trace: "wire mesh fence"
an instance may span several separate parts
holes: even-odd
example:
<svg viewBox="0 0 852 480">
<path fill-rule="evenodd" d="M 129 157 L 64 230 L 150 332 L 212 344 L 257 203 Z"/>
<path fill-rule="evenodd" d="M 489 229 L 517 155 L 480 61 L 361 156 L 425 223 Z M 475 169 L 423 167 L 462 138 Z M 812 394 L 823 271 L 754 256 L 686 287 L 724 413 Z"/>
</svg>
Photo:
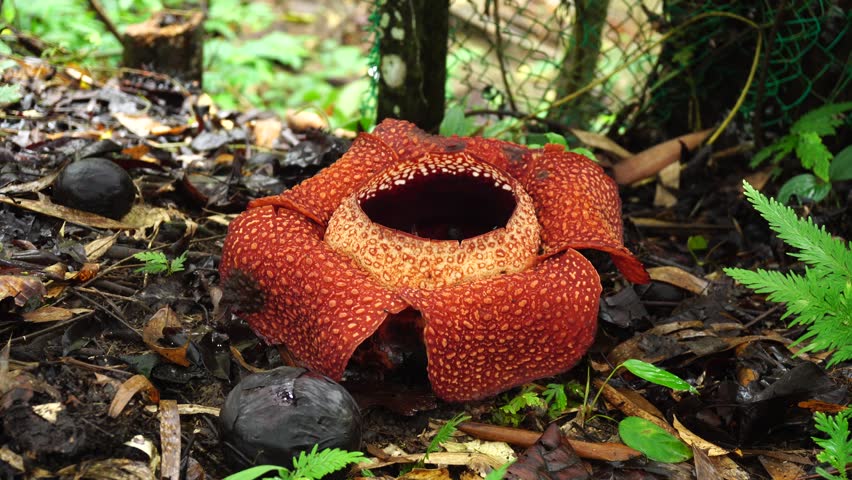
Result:
<svg viewBox="0 0 852 480">
<path fill-rule="evenodd" d="M 751 134 L 788 126 L 806 108 L 849 98 L 852 11 L 845 0 L 787 0 L 752 2 L 704 0 L 453 0 L 450 5 L 450 24 L 447 89 L 448 105 L 459 105 L 477 113 L 522 116 L 532 115 L 568 126 L 606 133 L 622 133 L 636 128 L 666 136 L 714 125 L 736 106 L 745 86 L 749 86 L 736 116 L 741 131 Z"/>
</svg>

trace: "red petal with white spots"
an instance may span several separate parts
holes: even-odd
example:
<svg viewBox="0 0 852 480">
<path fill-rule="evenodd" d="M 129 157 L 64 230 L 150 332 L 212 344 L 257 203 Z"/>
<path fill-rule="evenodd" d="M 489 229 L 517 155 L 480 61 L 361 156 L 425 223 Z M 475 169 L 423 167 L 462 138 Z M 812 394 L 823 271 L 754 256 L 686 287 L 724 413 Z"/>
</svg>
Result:
<svg viewBox="0 0 852 480">
<path fill-rule="evenodd" d="M 546 255 L 551 255 L 566 248 L 602 250 L 611 254 L 615 264 L 628 280 L 637 283 L 648 283 L 650 278 L 642 265 L 623 244 L 623 236 L 621 214 L 621 202 L 615 182 L 605 174 L 601 167 L 582 155 L 564 151 L 563 146 L 549 145 L 543 149 L 534 151 L 524 173 L 519 179 L 536 206 L 536 214 L 542 229 L 542 237 Z"/>
<path fill-rule="evenodd" d="M 535 379 L 556 374 L 571 368 L 581 357 L 594 340 L 601 284 L 596 270 L 580 253 L 569 249 L 546 260 L 531 270 L 436 290 L 406 289 L 402 295 L 426 318 L 424 337 L 429 361 L 428 372 L 433 389 L 438 396 L 448 401 L 461 401 L 482 398 Z"/>
<path fill-rule="evenodd" d="M 266 205 L 273 205 L 287 208 L 299 212 L 318 223 L 325 225 L 342 200 L 350 195 L 373 176 L 388 166 L 398 162 L 400 157 L 378 136 L 362 132 L 356 139 L 346 154 L 329 167 L 291 189 L 277 196 L 261 198 L 250 203 L 248 208 L 254 208 Z"/>
<path fill-rule="evenodd" d="M 390 313 L 398 313 L 408 305 L 396 295 L 382 287 L 348 258 L 332 251 L 321 241 L 323 229 L 297 212 L 266 206 L 246 211 L 231 223 L 224 248 L 220 271 L 224 282 L 238 272 L 249 276 L 263 293 L 263 306 L 253 312 L 240 312 L 254 331 L 269 343 L 286 345 L 288 350 L 312 369 L 338 380 L 342 377 L 346 364 L 357 346 L 374 333 Z"/>
</svg>

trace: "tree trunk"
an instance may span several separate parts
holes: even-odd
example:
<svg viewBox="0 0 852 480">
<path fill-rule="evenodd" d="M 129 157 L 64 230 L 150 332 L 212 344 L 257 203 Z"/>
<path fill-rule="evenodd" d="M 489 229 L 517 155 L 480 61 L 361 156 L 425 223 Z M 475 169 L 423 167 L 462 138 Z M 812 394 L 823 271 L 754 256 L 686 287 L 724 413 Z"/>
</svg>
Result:
<svg viewBox="0 0 852 480">
<path fill-rule="evenodd" d="M 574 19 L 570 44 L 562 63 L 560 78 L 557 85 L 557 99 L 573 93 L 592 82 L 595 78 L 602 40 L 601 35 L 606 22 L 609 0 L 577 0 L 573 2 L 576 14 Z M 549 115 L 550 119 L 583 130 L 599 111 L 598 103 L 591 92 L 587 92 L 562 106 L 553 109 Z"/>
<path fill-rule="evenodd" d="M 435 131 L 440 125 L 444 112 L 449 11 L 449 0 L 387 0 L 379 5 L 379 23 L 378 30 L 380 55 L 377 121 L 390 117 L 411 121 L 425 130 Z"/>
<path fill-rule="evenodd" d="M 183 82 L 188 86 L 201 88 L 203 69 L 203 14 L 199 12 L 158 11 L 146 21 L 138 24 L 131 25 L 126 28 L 123 40 L 123 66 L 157 72 L 169 75 Z"/>
</svg>

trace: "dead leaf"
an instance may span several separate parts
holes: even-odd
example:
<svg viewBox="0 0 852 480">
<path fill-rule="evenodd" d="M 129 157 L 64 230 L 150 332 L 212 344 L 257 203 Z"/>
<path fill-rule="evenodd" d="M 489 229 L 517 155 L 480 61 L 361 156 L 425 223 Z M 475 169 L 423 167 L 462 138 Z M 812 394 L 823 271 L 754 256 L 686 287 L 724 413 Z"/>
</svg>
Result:
<svg viewBox="0 0 852 480">
<path fill-rule="evenodd" d="M 467 421 L 462 423 L 458 426 L 458 430 L 479 439 L 503 442 L 522 447 L 531 447 L 539 438 L 542 433 L 523 429 L 499 426 Z M 641 456 L 640 452 L 620 443 L 595 443 L 572 439 L 568 439 L 572 447 L 582 458 L 607 461 L 624 461 Z"/>
<path fill-rule="evenodd" d="M 47 294 L 46 290 L 43 284 L 39 278 L 30 276 L 6 275 L 0 275 L 0 300 L 10 297 L 14 297 L 14 304 L 21 308 L 34 298 L 39 300 Z"/>
<path fill-rule="evenodd" d="M 163 331 L 165 328 L 182 329 L 182 326 L 175 313 L 172 309 L 167 306 L 162 308 L 155 313 L 144 327 L 143 332 L 143 340 L 146 345 L 161 356 L 173 363 L 186 367 L 190 366 L 190 362 L 186 355 L 189 345 L 189 340 L 179 347 L 165 347 L 160 344 L 160 340 L 164 339 Z"/>
<path fill-rule="evenodd" d="M 597 133 L 576 129 L 570 129 L 568 130 L 581 141 L 584 145 L 615 154 L 616 155 L 621 158 L 627 158 L 635 155 L 621 146 L 606 136 Z"/>
<path fill-rule="evenodd" d="M 147 395 L 148 401 L 155 402 L 159 401 L 159 392 L 144 375 L 138 374 L 125 381 L 118 389 L 111 403 L 108 411 L 108 415 L 114 418 L 121 414 L 127 404 L 137 392 L 144 391 Z"/>
<path fill-rule="evenodd" d="M 806 471 L 794 463 L 773 458 L 761 455 L 757 457 L 761 463 L 773 480 L 795 480 L 801 478 L 806 478 Z"/>
<path fill-rule="evenodd" d="M 47 323 L 68 320 L 78 315 L 92 312 L 94 310 L 83 308 L 76 308 L 70 309 L 46 305 L 32 311 L 26 312 L 21 315 L 25 321 L 33 323 Z"/>
<path fill-rule="evenodd" d="M 3 186 L 0 190 L 0 194 L 7 194 L 32 193 L 40 191 L 52 185 L 59 172 L 57 171 L 36 180 L 19 184 L 11 184 Z"/>
<path fill-rule="evenodd" d="M 104 460 L 86 461 L 79 464 L 62 468 L 56 473 L 62 478 L 69 478 L 93 480 L 151 480 L 156 478 L 155 474 L 148 463 L 121 458 L 112 458 Z"/>
<path fill-rule="evenodd" d="M 452 479 L 447 468 L 429 469 L 416 468 L 397 478 L 397 480 L 452 480 Z"/>
<path fill-rule="evenodd" d="M 4 444 L 0 449 L 0 461 L 4 462 L 5 464 L 18 471 L 23 473 L 25 471 L 23 459 L 21 456 L 11 450 Z"/>
<path fill-rule="evenodd" d="M 652 280 L 654 280 L 670 284 L 699 295 L 706 295 L 710 282 L 694 275 L 678 267 L 672 266 L 650 267 L 647 270 Z"/>
<path fill-rule="evenodd" d="M 670 208 L 677 204 L 677 196 L 674 194 L 679 190 L 680 184 L 680 174 L 681 166 L 679 162 L 674 162 L 661 170 L 658 174 L 658 180 L 656 187 L 654 202 L 654 206 Z"/>
<path fill-rule="evenodd" d="M 727 454 L 731 451 L 720 447 L 715 444 L 704 439 L 695 434 L 682 424 L 675 415 L 673 418 L 673 424 L 679 435 L 682 440 L 693 448 L 693 450 L 699 449 L 708 456 L 718 456 Z"/>
<path fill-rule="evenodd" d="M 64 220 L 76 224 L 96 228 L 130 230 L 136 230 L 154 227 L 165 221 L 170 221 L 174 216 L 183 217 L 183 214 L 173 210 L 137 204 L 132 207 L 130 212 L 120 220 L 115 220 L 95 214 L 52 203 L 48 198 L 43 196 L 38 200 L 15 198 L 0 196 L 0 202 Z"/>
<path fill-rule="evenodd" d="M 580 480 L 590 478 L 589 474 L 580 458 L 563 435 L 556 423 L 552 423 L 542 435 L 537 443 L 527 449 L 520 458 L 507 469 L 507 477 L 522 480 L 535 480 L 544 478 L 555 480 Z"/>
<path fill-rule="evenodd" d="M 291 109 L 286 112 L 285 118 L 289 128 L 295 131 L 303 131 L 313 129 L 324 130 L 328 128 L 328 124 L 324 118 L 312 110 L 293 110 Z"/>
<path fill-rule="evenodd" d="M 254 138 L 254 143 L 259 146 L 265 148 L 273 148 L 275 145 L 283 129 L 282 122 L 278 119 L 273 117 L 273 118 L 262 119 L 254 121 L 252 125 Z"/>
<path fill-rule="evenodd" d="M 90 242 L 84 246 L 84 249 L 88 262 L 93 262 L 97 260 L 107 252 L 116 242 L 119 234 L 117 233 L 111 235 L 100 237 Z"/>
<path fill-rule="evenodd" d="M 676 430 L 666 421 L 659 410 L 651 405 L 651 409 L 646 408 L 646 405 L 640 405 L 632 400 L 634 399 L 601 380 L 594 380 L 595 387 L 599 389 L 606 400 L 616 408 L 629 416 L 636 416 L 649 421 L 662 428 L 673 435 L 677 434 Z"/>
<path fill-rule="evenodd" d="M 161 478 L 173 480 L 180 480 L 181 457 L 180 419 L 176 400 L 161 400 L 159 403 L 160 433 L 161 441 Z"/>
<path fill-rule="evenodd" d="M 134 134 L 140 137 L 148 137 L 155 128 L 161 131 L 167 131 L 171 128 L 145 114 L 131 114 L 116 112 L 111 114 L 121 125 Z"/>
<path fill-rule="evenodd" d="M 691 133 L 656 145 L 618 163 L 613 166 L 613 172 L 616 182 L 621 185 L 628 185 L 654 175 L 668 165 L 679 160 L 681 156 L 682 142 L 688 150 L 692 150 L 702 143 L 711 132 L 712 128 L 698 132 Z"/>
</svg>

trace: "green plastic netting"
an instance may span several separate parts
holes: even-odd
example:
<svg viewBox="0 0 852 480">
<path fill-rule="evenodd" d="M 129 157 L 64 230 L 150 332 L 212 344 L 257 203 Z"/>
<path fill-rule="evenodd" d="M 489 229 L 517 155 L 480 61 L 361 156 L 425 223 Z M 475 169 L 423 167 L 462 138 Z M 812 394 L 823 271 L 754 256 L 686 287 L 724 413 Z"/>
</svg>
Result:
<svg viewBox="0 0 852 480">
<path fill-rule="evenodd" d="M 448 105 L 461 105 L 470 112 L 508 112 L 521 116 L 533 114 L 567 126 L 608 133 L 623 133 L 635 128 L 665 136 L 716 125 L 733 109 L 746 83 L 755 56 L 759 26 L 763 40 L 753 81 L 735 119 L 740 131 L 751 134 L 753 129 L 772 130 L 787 128 L 802 112 L 826 102 L 848 100 L 852 67 L 849 56 L 852 49 L 852 11 L 844 10 L 841 2 L 816 0 L 745 2 L 713 0 L 573 0 L 451 0 L 447 90 Z M 371 57 L 373 73 L 380 60 L 376 48 Z M 573 94 L 571 101 L 549 109 L 556 101 Z M 375 89 L 366 103 L 375 102 Z"/>
</svg>

